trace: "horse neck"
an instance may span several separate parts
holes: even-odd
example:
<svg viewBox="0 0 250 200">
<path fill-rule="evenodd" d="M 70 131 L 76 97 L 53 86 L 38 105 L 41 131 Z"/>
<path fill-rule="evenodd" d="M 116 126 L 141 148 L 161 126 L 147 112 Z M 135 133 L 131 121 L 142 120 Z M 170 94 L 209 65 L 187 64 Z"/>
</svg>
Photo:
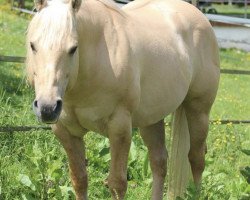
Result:
<svg viewBox="0 0 250 200">
<path fill-rule="evenodd" d="M 77 16 L 78 23 L 79 46 L 81 50 L 80 52 L 80 72 L 87 74 L 96 73 L 96 71 L 103 71 L 103 68 L 108 67 L 110 67 L 104 64 L 108 55 L 107 43 L 111 41 L 110 37 L 115 37 L 114 30 L 114 23 L 119 23 L 119 19 L 123 17 L 118 15 L 120 14 L 116 12 L 114 17 L 114 11 L 103 4 L 103 3 L 96 0 L 87 0 L 83 3 L 82 7 Z M 96 68 L 102 68 L 101 70 Z M 88 70 L 95 70 L 91 71 Z"/>
<path fill-rule="evenodd" d="M 72 97 L 77 102 L 80 97 L 79 93 L 79 89 L 85 93 L 80 95 L 88 96 L 96 90 L 97 90 L 102 80 L 106 75 L 105 73 L 111 74 L 109 70 L 105 70 L 109 68 L 107 58 L 108 60 L 108 52 L 107 48 L 103 48 L 106 46 L 104 33 L 105 31 L 106 23 L 110 23 L 109 22 L 110 17 L 108 12 L 101 3 L 95 0 L 85 0 L 83 3 L 81 8 L 76 15 L 77 19 L 78 42 L 79 56 L 79 66 L 76 83 L 75 83 L 74 87 L 69 90 L 65 93 L 65 100 L 72 103 Z"/>
<path fill-rule="evenodd" d="M 96 0 L 84 0 L 81 7 L 77 14 L 78 27 L 80 28 L 80 32 L 85 34 L 89 34 L 93 36 L 93 34 L 96 34 L 102 29 L 105 22 L 108 18 L 109 14 L 108 10 L 104 7 L 102 3 Z"/>
<path fill-rule="evenodd" d="M 109 5 L 108 1 L 104 0 L 86 0 L 82 3 L 82 7 L 79 11 L 77 15 L 78 24 L 81 34 L 83 34 L 87 36 L 89 36 L 86 40 L 103 35 L 105 30 L 103 29 L 112 29 L 114 25 L 114 23 L 120 23 L 120 21 L 124 18 L 126 14 L 122 11 L 118 9 L 111 3 Z"/>
</svg>

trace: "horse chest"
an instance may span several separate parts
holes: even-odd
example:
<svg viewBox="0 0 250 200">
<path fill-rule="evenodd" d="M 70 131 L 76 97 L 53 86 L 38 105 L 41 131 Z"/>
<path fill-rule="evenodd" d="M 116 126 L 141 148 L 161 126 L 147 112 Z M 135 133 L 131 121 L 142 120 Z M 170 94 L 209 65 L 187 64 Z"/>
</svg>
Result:
<svg viewBox="0 0 250 200">
<path fill-rule="evenodd" d="M 86 129 L 97 132 L 103 134 L 105 134 L 105 132 L 109 117 L 110 116 L 112 112 L 108 109 L 106 107 L 102 106 L 103 107 L 96 107 L 80 108 L 76 108 L 75 111 L 77 119 L 80 125 Z"/>
<path fill-rule="evenodd" d="M 68 101 L 66 105 L 65 103 L 65 107 L 66 117 L 62 120 L 67 121 L 67 126 L 77 126 L 87 130 L 97 132 L 101 134 L 105 135 L 107 125 L 110 117 L 114 111 L 117 104 L 117 99 L 113 95 L 106 91 L 101 92 L 97 92 L 90 95 L 84 95 L 80 94 L 73 96 L 74 101 Z"/>
</svg>

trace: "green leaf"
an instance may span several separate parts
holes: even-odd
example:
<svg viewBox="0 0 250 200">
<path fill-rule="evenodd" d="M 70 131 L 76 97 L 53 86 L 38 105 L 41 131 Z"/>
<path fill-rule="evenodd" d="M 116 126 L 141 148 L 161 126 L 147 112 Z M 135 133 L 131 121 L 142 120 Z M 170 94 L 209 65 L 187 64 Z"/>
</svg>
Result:
<svg viewBox="0 0 250 200">
<path fill-rule="evenodd" d="M 147 151 L 147 155 L 146 153 L 145 158 L 143 164 L 143 173 L 144 177 L 147 177 L 148 175 L 148 170 L 149 160 L 148 156 L 149 158 L 148 153 Z"/>
<path fill-rule="evenodd" d="M 35 198 L 29 194 L 23 194 L 21 195 L 23 200 L 35 200 Z"/>
<path fill-rule="evenodd" d="M 49 188 L 48 190 L 48 194 L 54 194 L 56 190 L 52 188 Z"/>
<path fill-rule="evenodd" d="M 99 155 L 101 157 L 102 157 L 108 154 L 109 154 L 109 147 L 104 147 L 100 150 Z"/>
<path fill-rule="evenodd" d="M 52 162 L 51 165 L 49 165 L 47 172 L 49 176 L 54 178 L 58 178 L 59 175 L 61 177 L 63 173 L 62 170 L 62 166 L 63 164 L 61 160 L 60 159 L 49 161 Z"/>
<path fill-rule="evenodd" d="M 72 187 L 64 186 L 59 186 L 63 197 L 68 197 L 69 195 L 69 193 L 73 193 L 73 188 Z"/>
<path fill-rule="evenodd" d="M 133 141 L 131 141 L 130 154 L 130 161 L 132 162 L 136 160 L 136 155 L 137 153 L 135 145 Z"/>
<path fill-rule="evenodd" d="M 28 187 L 34 191 L 35 191 L 35 186 L 27 175 L 23 174 L 19 174 L 18 179 L 22 184 Z"/>
<path fill-rule="evenodd" d="M 245 193 L 249 194 L 250 197 L 250 184 L 246 187 L 245 192 Z"/>
<path fill-rule="evenodd" d="M 240 172 L 244 177 L 248 183 L 249 185 L 250 183 L 250 167 L 248 166 L 243 168 L 242 169 L 241 167 Z"/>
<path fill-rule="evenodd" d="M 249 200 L 250 196 L 250 194 L 243 194 L 240 198 L 239 200 Z"/>
<path fill-rule="evenodd" d="M 242 152 L 249 156 L 250 156 L 250 150 L 246 149 L 241 149 Z"/>
</svg>

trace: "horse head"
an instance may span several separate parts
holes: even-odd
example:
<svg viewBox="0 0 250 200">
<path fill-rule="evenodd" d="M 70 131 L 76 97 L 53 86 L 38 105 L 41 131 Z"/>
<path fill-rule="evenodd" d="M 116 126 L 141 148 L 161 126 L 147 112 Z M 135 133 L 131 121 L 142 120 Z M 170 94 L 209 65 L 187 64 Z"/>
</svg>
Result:
<svg viewBox="0 0 250 200">
<path fill-rule="evenodd" d="M 37 12 L 30 23 L 27 35 L 27 73 L 29 82 L 35 87 L 35 99 L 33 103 L 33 108 L 37 116 L 42 122 L 49 123 L 56 123 L 62 110 L 62 102 L 65 92 L 71 89 L 76 82 L 79 65 L 78 44 L 78 36 L 76 22 L 76 14 L 81 4 L 81 0 L 66 0 L 62 1 L 58 0 L 49 1 L 45 0 L 35 0 L 35 4 Z"/>
</svg>

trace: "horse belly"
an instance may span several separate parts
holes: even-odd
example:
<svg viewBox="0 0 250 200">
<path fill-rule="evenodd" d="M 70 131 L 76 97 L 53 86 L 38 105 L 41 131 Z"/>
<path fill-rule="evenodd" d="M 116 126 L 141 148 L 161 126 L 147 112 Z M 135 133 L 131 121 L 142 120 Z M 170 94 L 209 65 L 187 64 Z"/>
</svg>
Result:
<svg viewBox="0 0 250 200">
<path fill-rule="evenodd" d="M 166 66 L 159 67 L 149 70 L 146 76 L 141 81 L 141 91 L 140 104 L 136 110 L 133 114 L 133 127 L 142 127 L 150 125 L 157 122 L 162 119 L 169 114 L 175 111 L 185 98 L 187 94 L 191 78 L 187 74 L 184 77 L 182 72 L 181 74 L 182 68 L 175 67 L 176 69 Z"/>
</svg>

